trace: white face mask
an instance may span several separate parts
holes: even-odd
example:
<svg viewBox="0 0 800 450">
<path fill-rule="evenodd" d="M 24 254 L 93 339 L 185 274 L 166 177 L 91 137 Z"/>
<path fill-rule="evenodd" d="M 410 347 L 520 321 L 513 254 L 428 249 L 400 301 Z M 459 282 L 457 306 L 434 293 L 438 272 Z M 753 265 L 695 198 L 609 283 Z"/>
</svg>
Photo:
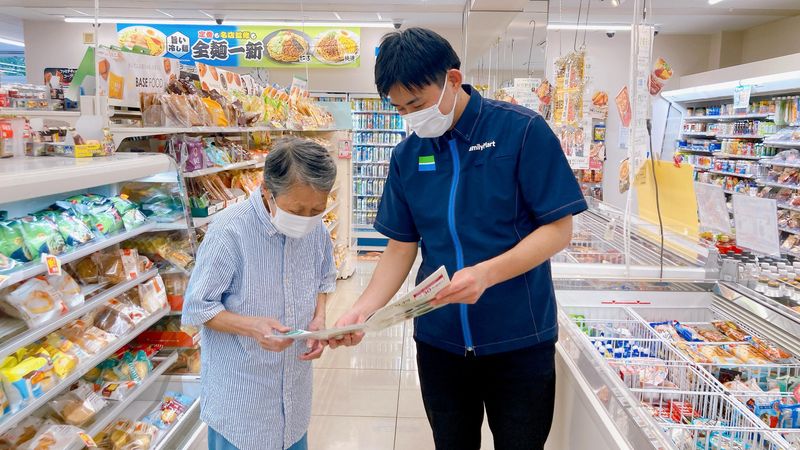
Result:
<svg viewBox="0 0 800 450">
<path fill-rule="evenodd" d="M 278 231 L 288 237 L 293 238 L 301 238 L 309 234 L 321 221 L 323 214 L 310 217 L 295 215 L 281 209 L 275 200 L 274 196 L 271 197 L 275 210 L 275 214 L 271 221 Z"/>
<path fill-rule="evenodd" d="M 455 95 L 452 109 L 448 114 L 444 114 L 439 110 L 447 84 L 447 80 L 445 77 L 445 82 L 442 88 L 442 92 L 438 101 L 436 104 L 422 110 L 406 114 L 403 117 L 410 127 L 419 137 L 426 138 L 434 138 L 442 136 L 452 126 L 457 97 L 459 96 Z"/>
</svg>

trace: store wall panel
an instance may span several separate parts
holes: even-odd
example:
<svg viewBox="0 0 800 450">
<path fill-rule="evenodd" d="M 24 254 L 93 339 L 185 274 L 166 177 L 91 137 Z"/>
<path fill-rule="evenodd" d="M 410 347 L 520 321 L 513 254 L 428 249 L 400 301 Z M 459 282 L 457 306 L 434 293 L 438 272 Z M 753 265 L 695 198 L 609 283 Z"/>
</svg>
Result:
<svg viewBox="0 0 800 450">
<path fill-rule="evenodd" d="M 800 38 L 800 16 L 794 16 L 744 30 L 742 42 L 741 63 L 747 63 L 798 53 Z"/>
<path fill-rule="evenodd" d="M 83 33 L 93 31 L 93 25 L 68 23 L 60 21 L 33 21 L 25 20 L 23 26 L 26 46 L 25 51 L 28 83 L 43 84 L 44 80 L 43 70 L 48 67 L 56 67 L 77 68 L 85 53 L 87 45 L 83 44 Z M 100 44 L 108 45 L 116 43 L 117 36 L 115 26 L 111 24 L 102 24 L 98 35 Z"/>
</svg>

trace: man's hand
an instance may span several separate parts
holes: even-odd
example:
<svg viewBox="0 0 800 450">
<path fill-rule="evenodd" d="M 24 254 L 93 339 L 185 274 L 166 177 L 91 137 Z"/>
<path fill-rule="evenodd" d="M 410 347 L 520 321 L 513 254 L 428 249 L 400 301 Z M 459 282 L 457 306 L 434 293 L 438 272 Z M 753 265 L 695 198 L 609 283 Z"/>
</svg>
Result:
<svg viewBox="0 0 800 450">
<path fill-rule="evenodd" d="M 337 338 L 331 339 L 328 341 L 328 345 L 333 349 L 334 349 L 340 346 L 354 346 L 359 344 L 364 339 L 364 332 L 352 332 Z M 366 320 L 366 315 L 358 309 L 353 308 L 339 318 L 334 327 L 337 328 L 364 323 Z"/>
<path fill-rule="evenodd" d="M 308 339 L 306 343 L 308 350 L 307 352 L 301 355 L 299 359 L 305 361 L 309 361 L 320 358 L 323 352 L 326 341 Z M 325 328 L 325 315 L 317 315 L 308 326 L 308 331 L 318 331 Z"/>
<path fill-rule="evenodd" d="M 454 303 L 475 304 L 487 288 L 491 285 L 485 268 L 479 265 L 465 268 L 455 273 L 448 286 L 438 293 L 432 304 L 436 306 Z"/>
<path fill-rule="evenodd" d="M 293 341 L 289 339 L 282 338 L 275 333 L 285 333 L 292 329 L 283 325 L 277 320 L 270 318 L 252 317 L 250 320 L 250 336 L 257 341 L 262 348 L 268 351 L 281 352 L 285 350 L 292 345 Z"/>
</svg>

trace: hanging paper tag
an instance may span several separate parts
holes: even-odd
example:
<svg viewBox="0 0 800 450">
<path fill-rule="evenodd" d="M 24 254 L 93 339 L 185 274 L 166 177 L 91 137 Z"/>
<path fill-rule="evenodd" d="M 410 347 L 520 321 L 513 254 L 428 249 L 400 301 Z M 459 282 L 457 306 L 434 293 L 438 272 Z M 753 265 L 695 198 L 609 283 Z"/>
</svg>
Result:
<svg viewBox="0 0 800 450">
<path fill-rule="evenodd" d="M 777 217 L 776 200 L 740 195 L 734 195 L 733 200 L 735 227 L 737 244 L 759 254 L 771 256 L 780 254 L 780 248 Z"/>
<path fill-rule="evenodd" d="M 56 256 L 45 253 L 41 255 L 41 262 L 46 265 L 48 275 L 60 276 L 62 274 L 61 267 L 61 262 Z"/>
<path fill-rule="evenodd" d="M 742 86 L 737 86 L 734 90 L 734 109 L 739 110 L 746 110 L 749 108 L 751 92 L 751 86 L 747 85 Z"/>
</svg>

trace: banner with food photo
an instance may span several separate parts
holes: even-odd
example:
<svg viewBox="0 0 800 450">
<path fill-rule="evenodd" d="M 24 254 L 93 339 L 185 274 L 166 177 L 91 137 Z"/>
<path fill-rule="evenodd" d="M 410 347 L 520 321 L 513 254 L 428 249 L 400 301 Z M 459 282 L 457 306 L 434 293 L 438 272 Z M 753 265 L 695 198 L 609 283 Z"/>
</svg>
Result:
<svg viewBox="0 0 800 450">
<path fill-rule="evenodd" d="M 226 92 L 235 93 L 246 94 L 248 86 L 240 74 L 197 62 L 196 65 L 197 72 L 202 90 L 208 92 L 215 90 L 220 93 Z"/>
<path fill-rule="evenodd" d="M 360 27 L 319 27 L 311 26 L 298 29 L 270 26 L 249 26 L 157 24 L 117 24 L 118 44 L 127 51 L 154 56 L 174 57 L 187 64 L 199 62 L 216 66 L 260 67 L 273 68 L 291 68 L 297 65 L 307 66 L 311 68 L 350 68 L 359 67 L 361 50 Z"/>
<path fill-rule="evenodd" d="M 167 84 L 171 78 L 178 78 L 180 71 L 179 61 L 171 58 L 147 56 L 114 50 L 101 47 L 97 49 L 95 57 L 96 78 L 98 95 L 108 97 L 108 102 L 110 106 L 140 107 L 140 93 L 163 93 Z"/>
</svg>

